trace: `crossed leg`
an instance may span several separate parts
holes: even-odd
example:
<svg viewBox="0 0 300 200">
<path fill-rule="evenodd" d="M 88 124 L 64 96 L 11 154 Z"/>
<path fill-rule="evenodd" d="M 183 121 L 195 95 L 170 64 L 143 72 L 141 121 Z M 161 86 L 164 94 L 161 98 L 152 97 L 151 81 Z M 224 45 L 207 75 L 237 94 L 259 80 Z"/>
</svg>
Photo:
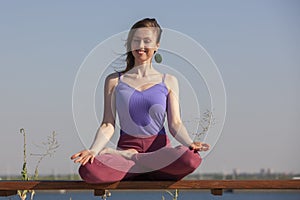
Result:
<svg viewBox="0 0 300 200">
<path fill-rule="evenodd" d="M 175 148 L 166 147 L 154 152 L 146 153 L 137 153 L 137 151 L 133 149 L 125 150 L 116 150 L 107 148 L 97 156 L 92 165 L 90 162 L 80 167 L 79 172 L 83 180 L 92 183 L 103 183 L 112 182 L 129 179 L 134 180 L 135 177 L 139 175 L 144 176 L 144 179 L 149 180 L 179 180 L 195 170 L 201 164 L 201 158 L 198 153 L 196 153 L 183 146 L 179 146 Z"/>
<path fill-rule="evenodd" d="M 100 155 L 106 154 L 119 155 L 127 159 L 131 159 L 134 155 L 138 153 L 139 152 L 134 149 L 120 150 L 118 150 L 110 148 L 104 148 L 100 153 Z"/>
</svg>

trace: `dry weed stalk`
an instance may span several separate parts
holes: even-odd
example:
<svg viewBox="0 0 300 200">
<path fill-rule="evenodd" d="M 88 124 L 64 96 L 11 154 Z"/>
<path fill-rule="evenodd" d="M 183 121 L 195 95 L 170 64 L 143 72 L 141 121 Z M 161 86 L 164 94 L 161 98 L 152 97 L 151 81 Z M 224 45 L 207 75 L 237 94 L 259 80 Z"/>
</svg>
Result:
<svg viewBox="0 0 300 200">
<path fill-rule="evenodd" d="M 36 156 L 38 157 L 38 161 L 37 161 L 33 177 L 30 177 L 28 173 L 27 166 L 27 151 L 26 144 L 27 146 L 26 139 L 26 133 L 24 129 L 25 128 L 21 128 L 19 133 L 23 134 L 23 164 L 21 173 L 22 177 L 22 180 L 26 181 L 31 180 L 37 180 L 38 178 L 38 169 L 40 164 L 42 160 L 48 156 L 53 156 L 59 146 L 56 136 L 57 135 L 54 130 L 51 135 L 47 137 L 47 142 L 42 142 L 42 145 L 38 145 L 39 148 L 43 149 L 43 153 L 35 154 L 29 154 L 32 156 Z M 18 190 L 17 194 L 20 198 L 21 200 L 25 200 L 27 196 L 27 193 L 30 193 L 31 195 L 30 199 L 32 200 L 34 196 L 35 192 L 34 190 Z"/>
</svg>

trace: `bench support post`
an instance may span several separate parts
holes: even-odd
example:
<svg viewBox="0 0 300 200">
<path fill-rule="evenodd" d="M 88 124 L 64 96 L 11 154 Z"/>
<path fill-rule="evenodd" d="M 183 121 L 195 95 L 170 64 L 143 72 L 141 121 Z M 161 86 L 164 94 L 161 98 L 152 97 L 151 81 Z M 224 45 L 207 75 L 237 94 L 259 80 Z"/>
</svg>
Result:
<svg viewBox="0 0 300 200">
<path fill-rule="evenodd" d="M 94 192 L 94 196 L 100 196 L 103 198 L 101 199 L 106 199 L 106 198 L 111 196 L 111 192 L 110 194 L 109 190 L 101 189 L 95 189 Z"/>
<path fill-rule="evenodd" d="M 211 189 L 211 194 L 215 195 L 220 196 L 223 194 L 223 190 L 221 189 Z"/>
</svg>

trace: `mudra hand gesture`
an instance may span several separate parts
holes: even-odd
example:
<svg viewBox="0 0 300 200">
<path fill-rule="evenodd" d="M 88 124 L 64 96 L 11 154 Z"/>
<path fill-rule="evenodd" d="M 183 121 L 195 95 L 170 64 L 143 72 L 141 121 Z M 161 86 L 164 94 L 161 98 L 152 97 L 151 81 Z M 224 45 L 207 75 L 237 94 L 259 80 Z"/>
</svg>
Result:
<svg viewBox="0 0 300 200">
<path fill-rule="evenodd" d="M 74 160 L 75 163 L 81 163 L 79 164 L 84 165 L 90 161 L 91 165 L 93 162 L 95 157 L 95 153 L 89 150 L 83 150 L 71 156 L 71 159 Z"/>
<path fill-rule="evenodd" d="M 210 145 L 206 143 L 198 142 L 193 142 L 189 147 L 190 150 L 199 151 L 206 151 L 210 149 Z"/>
</svg>

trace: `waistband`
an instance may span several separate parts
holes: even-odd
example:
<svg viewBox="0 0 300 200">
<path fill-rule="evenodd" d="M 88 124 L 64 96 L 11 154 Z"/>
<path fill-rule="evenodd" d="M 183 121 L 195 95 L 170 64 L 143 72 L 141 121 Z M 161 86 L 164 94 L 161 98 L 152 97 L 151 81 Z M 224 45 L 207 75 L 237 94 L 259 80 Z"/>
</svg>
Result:
<svg viewBox="0 0 300 200">
<path fill-rule="evenodd" d="M 158 133 L 146 135 L 147 134 L 135 134 L 127 133 L 122 130 L 120 130 L 120 135 L 127 134 L 125 135 L 130 135 L 136 137 L 140 137 L 142 138 L 149 137 L 157 135 L 165 135 L 166 133 L 164 126 Z"/>
</svg>

